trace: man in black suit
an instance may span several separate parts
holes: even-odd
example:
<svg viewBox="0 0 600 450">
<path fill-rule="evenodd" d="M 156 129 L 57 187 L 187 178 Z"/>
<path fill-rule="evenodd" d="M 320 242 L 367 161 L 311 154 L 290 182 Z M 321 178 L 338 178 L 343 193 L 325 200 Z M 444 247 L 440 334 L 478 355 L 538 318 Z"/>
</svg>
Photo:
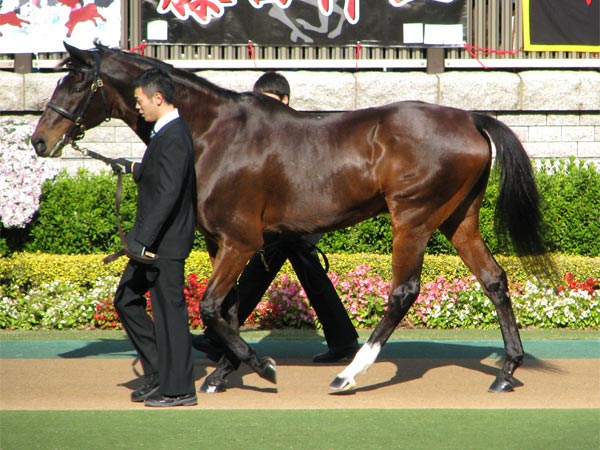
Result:
<svg viewBox="0 0 600 450">
<path fill-rule="evenodd" d="M 327 352 L 315 355 L 313 361 L 319 363 L 329 363 L 353 357 L 358 349 L 357 334 L 341 301 L 325 270 L 322 266 L 316 251 L 316 244 L 323 234 L 300 235 L 291 233 L 265 233 L 263 248 L 249 262 L 240 277 L 237 287 L 237 294 L 239 298 L 238 323 L 243 324 L 261 300 L 266 291 L 285 262 L 289 259 L 323 328 L 324 334 L 329 348 Z M 290 87 L 287 79 L 277 72 L 266 72 L 256 82 L 253 89 L 255 93 L 270 96 L 287 105 L 290 97 Z M 218 337 L 211 329 L 207 329 L 204 335 L 194 336 L 192 344 L 196 349 L 205 353 L 213 360 L 218 360 L 224 351 Z M 227 317 L 235 301 L 236 290 L 234 288 L 225 300 L 222 307 L 223 315 Z"/>
<path fill-rule="evenodd" d="M 130 259 L 118 286 L 114 301 L 115 307 L 124 328 L 137 351 L 144 371 L 144 384 L 131 394 L 131 401 L 157 407 L 197 405 L 193 373 L 187 307 L 184 295 L 184 263 L 191 250 L 194 238 L 196 215 L 196 183 L 193 146 L 190 130 L 180 117 L 174 102 L 174 85 L 168 74 L 153 68 L 134 81 L 136 108 L 146 121 L 155 123 L 151 139 L 140 164 L 120 158 L 112 163 L 113 170 L 132 174 L 138 188 L 137 211 L 134 225 L 126 238 Z M 154 320 L 147 314 L 145 293 L 150 290 Z"/>
</svg>

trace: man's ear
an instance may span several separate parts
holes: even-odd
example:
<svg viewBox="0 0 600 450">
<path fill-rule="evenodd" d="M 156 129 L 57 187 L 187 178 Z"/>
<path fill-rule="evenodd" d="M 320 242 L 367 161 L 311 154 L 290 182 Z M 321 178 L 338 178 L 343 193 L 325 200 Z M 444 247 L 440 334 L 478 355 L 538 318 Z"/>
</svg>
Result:
<svg viewBox="0 0 600 450">
<path fill-rule="evenodd" d="M 154 105 L 155 103 L 157 106 L 161 106 L 164 102 L 164 97 L 161 92 L 156 92 L 153 96 Z"/>
<path fill-rule="evenodd" d="M 285 105 L 289 105 L 289 96 L 285 95 L 281 98 L 281 102 L 285 104 Z"/>
</svg>

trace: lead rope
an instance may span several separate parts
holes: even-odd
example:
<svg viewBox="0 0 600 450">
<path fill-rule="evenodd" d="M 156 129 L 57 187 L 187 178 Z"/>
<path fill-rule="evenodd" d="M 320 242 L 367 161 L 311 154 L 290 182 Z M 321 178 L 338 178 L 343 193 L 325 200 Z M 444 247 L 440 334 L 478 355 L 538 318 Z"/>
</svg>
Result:
<svg viewBox="0 0 600 450">
<path fill-rule="evenodd" d="M 159 258 L 158 254 L 152 258 L 135 254 L 130 250 L 125 238 L 125 235 L 122 228 L 120 209 L 122 194 L 122 172 L 117 172 L 117 182 L 115 198 L 115 211 L 119 235 L 121 242 L 123 248 L 114 253 L 107 256 L 103 259 L 104 264 L 108 264 L 125 255 L 138 262 L 145 264 L 150 264 L 155 263 Z M 69 144 L 76 150 L 84 155 L 101 161 L 108 165 L 112 164 L 113 160 L 91 150 L 80 148 L 76 142 L 74 140 Z"/>
<path fill-rule="evenodd" d="M 123 230 L 122 231 L 120 208 L 121 199 L 122 191 L 122 173 L 118 171 L 117 176 L 117 182 L 115 198 L 115 212 L 117 220 L 117 224 L 119 235 L 123 248 L 112 254 L 107 256 L 103 260 L 104 264 L 110 263 L 114 261 L 127 253 L 127 248 L 128 248 Z"/>
</svg>

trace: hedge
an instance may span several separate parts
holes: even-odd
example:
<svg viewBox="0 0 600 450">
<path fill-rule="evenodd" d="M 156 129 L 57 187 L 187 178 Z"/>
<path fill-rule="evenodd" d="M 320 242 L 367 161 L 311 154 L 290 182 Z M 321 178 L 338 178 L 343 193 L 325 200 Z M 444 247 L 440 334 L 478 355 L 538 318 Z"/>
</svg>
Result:
<svg viewBox="0 0 600 450">
<path fill-rule="evenodd" d="M 54 281 L 69 281 L 79 288 L 89 289 L 96 279 L 106 277 L 120 277 L 127 261 L 124 257 L 108 265 L 103 264 L 101 255 L 54 255 L 39 253 L 16 253 L 11 256 L 0 259 L 0 294 L 6 295 L 7 291 L 16 287 L 26 291 Z M 371 274 L 379 276 L 385 280 L 391 280 L 391 257 L 387 255 L 369 254 L 330 254 L 328 258 L 331 271 L 343 274 L 350 272 L 360 265 L 367 265 L 371 267 Z M 441 276 L 450 280 L 455 278 L 468 277 L 471 273 L 458 257 L 453 255 L 426 255 L 422 275 L 422 283 L 431 282 Z M 578 279 L 595 278 L 600 277 L 600 257 L 588 257 L 555 255 L 554 259 L 559 273 L 563 275 L 569 272 L 574 274 Z M 193 251 L 186 262 L 186 274 L 195 274 L 201 279 L 209 278 L 212 269 L 208 255 L 205 251 Z M 532 278 L 516 257 L 498 256 L 497 260 L 504 267 L 511 282 L 524 283 Z M 286 261 L 280 273 L 290 275 L 294 280 L 295 274 L 290 264 Z"/>
<path fill-rule="evenodd" d="M 0 240 L 0 254 L 22 251 L 67 254 L 109 253 L 119 248 L 114 211 L 115 179 L 112 174 L 93 175 L 81 170 L 75 178 L 62 173 L 55 180 L 44 183 L 40 208 L 34 219 L 25 230 L 13 229 L 2 229 Z M 600 256 L 600 174 L 592 164 L 572 160 L 548 160 L 536 168 L 536 176 L 542 200 L 542 211 L 545 218 L 544 238 L 551 252 L 573 255 Z M 391 253 L 391 231 L 389 215 L 384 215 L 366 221 L 349 228 L 326 234 L 319 244 L 326 253 L 376 253 L 384 255 Z M 510 249 L 500 249 L 493 231 L 493 210 L 498 188 L 493 175 L 487 189 L 480 215 L 480 229 L 485 241 L 494 254 L 510 254 Z M 124 230 L 131 227 L 135 211 L 135 186 L 130 177 L 125 177 L 121 210 Z M 437 231 L 429 242 L 427 254 L 455 254 L 451 244 Z M 206 249 L 199 233 L 194 247 L 198 250 Z"/>
</svg>

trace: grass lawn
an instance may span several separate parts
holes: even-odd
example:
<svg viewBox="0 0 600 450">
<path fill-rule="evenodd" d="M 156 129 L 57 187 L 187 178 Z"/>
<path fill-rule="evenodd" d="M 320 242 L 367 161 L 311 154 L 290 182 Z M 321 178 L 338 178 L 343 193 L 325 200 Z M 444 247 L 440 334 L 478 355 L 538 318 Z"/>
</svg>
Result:
<svg viewBox="0 0 600 450">
<path fill-rule="evenodd" d="M 600 442 L 600 410 L 452 410 L 440 409 L 408 410 L 259 410 L 205 411 L 178 409 L 165 411 L 148 410 L 132 411 L 0 411 L 0 447 L 4 450 L 31 449 L 130 449 L 200 449 L 231 450 L 308 449 L 373 450 L 377 449 L 528 450 L 598 450 Z"/>
<path fill-rule="evenodd" d="M 194 409 L 156 410 L 152 409 L 79 411 L 22 410 L 16 411 L 0 410 L 0 450 L 41 449 L 170 449 L 252 450 L 289 449 L 308 450 L 312 449 L 369 450 L 384 449 L 521 450 L 598 450 L 600 446 L 600 409 L 351 409 L 321 410 L 316 404 L 313 410 L 202 410 Z M 62 331 L 4 331 L 0 331 L 0 341 L 17 340 L 127 340 L 123 331 L 74 330 Z M 446 330 L 398 329 L 391 340 L 476 340 L 501 339 L 500 330 Z M 523 340 L 599 340 L 599 330 L 528 330 L 521 331 Z M 285 330 L 259 331 L 247 330 L 242 333 L 245 340 L 258 342 L 263 339 L 322 340 L 322 333 L 311 330 Z M 360 340 L 367 340 L 371 330 L 359 330 Z"/>
</svg>

